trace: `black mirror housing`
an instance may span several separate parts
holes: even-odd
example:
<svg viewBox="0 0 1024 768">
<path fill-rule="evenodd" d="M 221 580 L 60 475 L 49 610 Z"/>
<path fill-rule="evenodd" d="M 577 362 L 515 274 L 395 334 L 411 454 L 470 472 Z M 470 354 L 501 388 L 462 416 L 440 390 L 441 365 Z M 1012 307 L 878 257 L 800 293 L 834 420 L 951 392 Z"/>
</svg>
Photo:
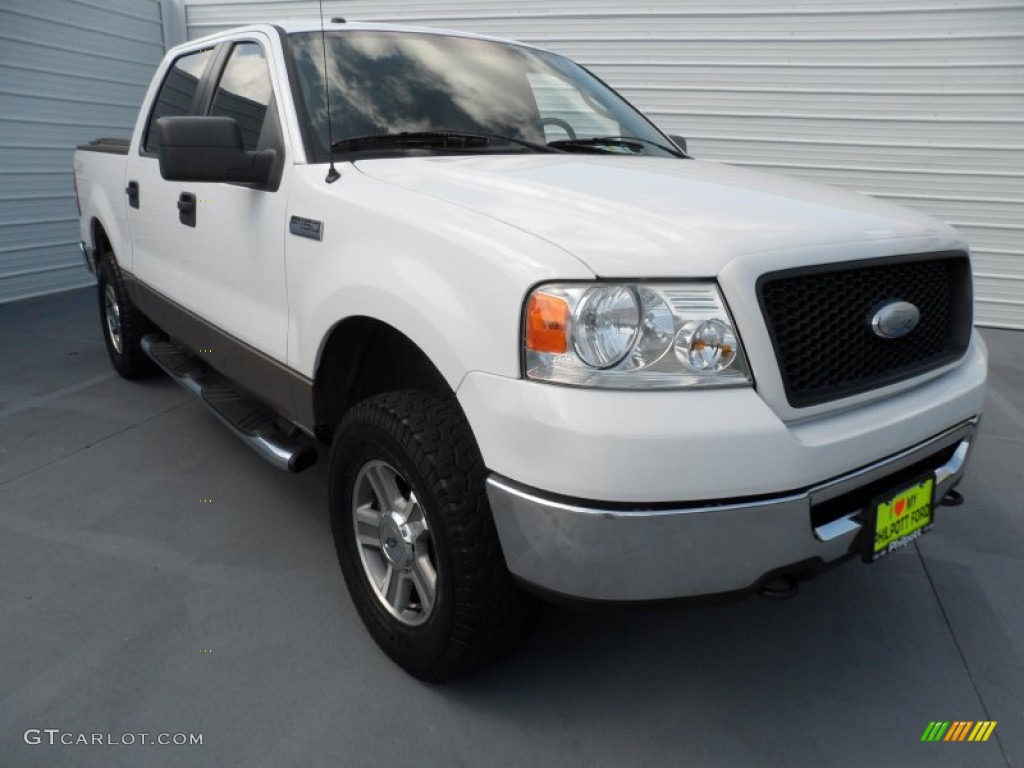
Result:
<svg viewBox="0 0 1024 768">
<path fill-rule="evenodd" d="M 156 125 L 159 137 L 159 163 L 161 175 L 165 180 L 176 181 L 249 183 L 259 185 L 266 185 L 270 177 L 276 154 L 273 149 L 245 151 L 239 124 L 232 118 L 215 116 L 175 116 L 159 118 Z"/>
<path fill-rule="evenodd" d="M 684 154 L 688 154 L 687 145 L 687 141 L 683 136 L 669 134 L 668 136 L 673 142 Z"/>
</svg>

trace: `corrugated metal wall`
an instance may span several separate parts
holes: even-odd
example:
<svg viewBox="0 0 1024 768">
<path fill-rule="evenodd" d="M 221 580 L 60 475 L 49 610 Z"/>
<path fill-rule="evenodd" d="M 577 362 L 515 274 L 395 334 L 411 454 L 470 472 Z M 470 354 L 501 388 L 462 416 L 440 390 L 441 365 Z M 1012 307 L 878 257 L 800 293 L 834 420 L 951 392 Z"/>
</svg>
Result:
<svg viewBox="0 0 1024 768">
<path fill-rule="evenodd" d="M 89 284 L 92 278 L 84 268 L 78 248 L 77 217 L 72 188 L 72 151 L 77 144 L 101 136 L 129 136 L 148 83 L 164 52 L 160 1 L 152 0 L 5 0 L 0 3 L 0 302 Z"/>
<path fill-rule="evenodd" d="M 327 15 L 421 24 L 513 37 L 565 53 L 593 69 L 665 129 L 689 137 L 691 151 L 702 158 L 779 171 L 854 189 L 918 208 L 957 226 L 974 245 L 979 323 L 1024 329 L 1024 3 L 1019 0 L 704 0 L 648 0 L 637 4 L 608 0 L 349 0 L 324 3 Z M 317 2 L 227 2 L 184 0 L 188 35 L 194 37 L 247 21 L 316 16 Z"/>
</svg>

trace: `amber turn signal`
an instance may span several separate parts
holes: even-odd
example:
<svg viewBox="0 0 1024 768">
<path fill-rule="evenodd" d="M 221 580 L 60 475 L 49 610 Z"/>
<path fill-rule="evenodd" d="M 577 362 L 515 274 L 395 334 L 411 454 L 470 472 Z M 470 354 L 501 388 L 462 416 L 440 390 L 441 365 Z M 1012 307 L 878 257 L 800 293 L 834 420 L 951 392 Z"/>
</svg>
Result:
<svg viewBox="0 0 1024 768">
<path fill-rule="evenodd" d="M 526 348 L 536 352 L 562 354 L 567 351 L 568 328 L 570 316 L 569 304 L 565 299 L 545 293 L 536 293 L 531 296 L 526 313 Z"/>
</svg>

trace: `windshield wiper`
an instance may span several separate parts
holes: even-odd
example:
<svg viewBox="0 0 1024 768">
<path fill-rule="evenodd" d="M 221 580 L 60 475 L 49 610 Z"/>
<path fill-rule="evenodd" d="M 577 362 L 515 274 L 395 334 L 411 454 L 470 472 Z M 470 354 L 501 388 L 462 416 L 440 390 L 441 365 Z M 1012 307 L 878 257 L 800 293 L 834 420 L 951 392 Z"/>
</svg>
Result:
<svg viewBox="0 0 1024 768">
<path fill-rule="evenodd" d="M 354 152 L 385 148 L 403 147 L 408 148 L 439 149 L 443 150 L 476 148 L 489 146 L 496 141 L 516 144 L 540 152 L 558 152 L 563 151 L 556 147 L 498 134 L 443 130 L 430 131 L 390 133 L 352 137 L 335 141 L 331 147 L 332 152 Z"/>
<path fill-rule="evenodd" d="M 680 158 L 686 157 L 681 151 L 651 140 L 630 136 L 602 136 L 594 137 L 554 140 L 547 144 L 552 147 L 568 149 L 575 148 L 599 148 L 603 146 L 619 146 L 641 151 L 645 144 L 658 148 Z"/>
</svg>

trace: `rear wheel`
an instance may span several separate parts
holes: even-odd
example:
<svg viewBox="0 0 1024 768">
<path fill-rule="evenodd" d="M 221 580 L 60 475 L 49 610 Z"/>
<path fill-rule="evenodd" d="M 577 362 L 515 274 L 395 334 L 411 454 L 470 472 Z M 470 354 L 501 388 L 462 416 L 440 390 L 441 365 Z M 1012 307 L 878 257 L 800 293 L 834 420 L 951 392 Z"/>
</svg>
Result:
<svg viewBox="0 0 1024 768">
<path fill-rule="evenodd" d="M 112 365 L 123 378 L 132 379 L 153 375 L 157 370 L 155 365 L 141 349 L 141 338 L 155 329 L 151 322 L 132 304 L 125 288 L 122 275 L 111 255 L 107 254 L 100 261 L 97 271 L 100 318 L 106 346 Z"/>
<path fill-rule="evenodd" d="M 375 396 L 353 407 L 334 436 L 330 470 L 330 498 L 332 527 L 340 564 L 352 599 L 371 635 L 385 653 L 414 676 L 433 683 L 464 674 L 506 656 L 525 639 L 535 616 L 534 602 L 516 586 L 505 564 L 484 489 L 485 472 L 479 451 L 457 402 L 422 392 L 406 391 Z"/>
</svg>

